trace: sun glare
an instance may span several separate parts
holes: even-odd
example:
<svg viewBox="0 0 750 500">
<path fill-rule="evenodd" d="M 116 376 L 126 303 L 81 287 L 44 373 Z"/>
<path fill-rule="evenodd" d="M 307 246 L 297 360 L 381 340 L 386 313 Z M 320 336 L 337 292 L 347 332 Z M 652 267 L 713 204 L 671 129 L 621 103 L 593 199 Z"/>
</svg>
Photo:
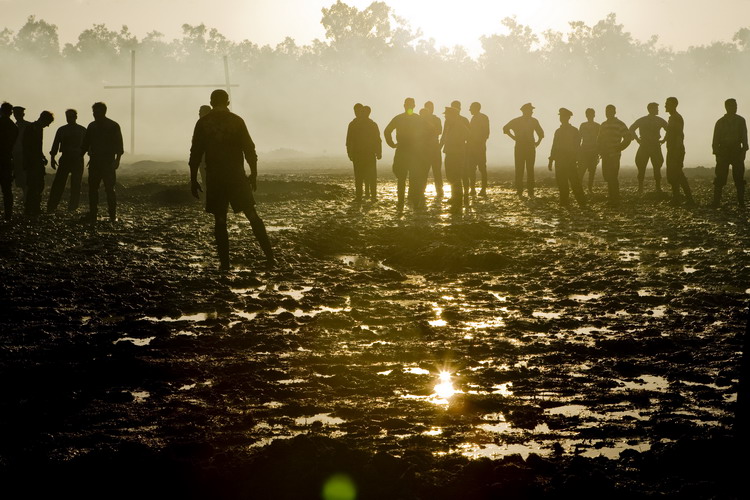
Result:
<svg viewBox="0 0 750 500">
<path fill-rule="evenodd" d="M 437 397 L 444 400 L 448 400 L 457 392 L 454 387 L 451 378 L 451 374 L 446 371 L 442 371 L 439 375 L 439 383 L 434 387 L 434 391 Z"/>
</svg>

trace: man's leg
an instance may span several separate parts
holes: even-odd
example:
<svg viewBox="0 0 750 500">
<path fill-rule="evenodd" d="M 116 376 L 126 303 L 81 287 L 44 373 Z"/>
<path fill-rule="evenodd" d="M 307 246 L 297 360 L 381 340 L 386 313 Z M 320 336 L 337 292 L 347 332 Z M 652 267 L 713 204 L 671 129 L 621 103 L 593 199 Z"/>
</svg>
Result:
<svg viewBox="0 0 750 500">
<path fill-rule="evenodd" d="M 658 144 L 653 147 L 655 148 L 651 157 L 651 161 L 654 172 L 654 177 L 656 188 L 657 193 L 661 193 L 661 180 L 662 178 L 661 173 L 661 169 L 664 163 L 664 159 L 661 148 Z"/>
<path fill-rule="evenodd" d="M 270 242 L 265 226 L 262 220 L 259 216 L 254 206 L 246 210 L 244 213 L 251 225 L 252 231 L 264 254 L 269 265 L 273 265 L 275 262 L 274 254 Z"/>
<path fill-rule="evenodd" d="M 581 179 L 577 172 L 576 161 L 571 161 L 566 166 L 567 181 L 579 206 L 583 207 L 587 205 L 585 196 L 581 184 Z"/>
<path fill-rule="evenodd" d="M 619 184 L 618 180 L 620 155 L 617 154 L 602 155 L 602 170 L 603 176 L 608 185 L 608 204 L 615 205 L 619 202 Z"/>
<path fill-rule="evenodd" d="M 488 183 L 487 175 L 486 152 L 481 159 L 480 157 L 480 162 L 478 166 L 481 178 L 481 189 L 479 193 L 480 196 L 486 196 L 487 185 Z"/>
<path fill-rule="evenodd" d="M 535 146 L 530 146 L 526 154 L 526 165 L 527 173 L 528 191 L 530 197 L 534 197 L 535 179 L 534 166 L 535 168 L 535 152 L 536 154 Z"/>
<path fill-rule="evenodd" d="M 744 159 L 742 155 L 737 155 L 739 156 L 732 161 L 732 174 L 737 194 L 738 205 L 741 207 L 745 206 L 744 196 L 745 192 L 745 183 L 744 176 L 745 172 Z"/>
<path fill-rule="evenodd" d="M 95 223 L 97 218 L 98 208 L 98 198 L 99 186 L 102 180 L 102 176 L 99 168 L 89 166 L 88 188 L 88 192 L 91 222 Z"/>
<path fill-rule="evenodd" d="M 116 192 L 115 188 L 116 184 L 116 170 L 112 167 L 107 167 L 102 176 L 107 200 L 109 217 L 112 222 L 116 221 Z"/>
<path fill-rule="evenodd" d="M 717 156 L 716 159 L 715 175 L 713 185 L 714 183 L 714 191 L 713 200 L 710 206 L 712 208 L 719 208 L 723 188 L 726 184 L 729 171 L 730 159 L 724 156 Z"/>
<path fill-rule="evenodd" d="M 68 209 L 70 212 L 77 210 L 80 200 L 81 188 L 83 172 L 83 157 L 72 162 L 71 172 L 70 199 Z"/>
<path fill-rule="evenodd" d="M 567 178 L 565 170 L 563 166 L 560 161 L 555 161 L 555 177 L 559 192 L 560 200 L 561 205 L 565 206 L 569 205 L 569 187 Z"/>
<path fill-rule="evenodd" d="M 443 188 L 442 167 L 442 153 L 439 145 L 433 145 L 432 150 L 432 169 L 435 188 L 438 199 L 442 199 L 444 192 Z"/>
<path fill-rule="evenodd" d="M 370 196 L 373 201 L 377 199 L 377 160 L 374 156 L 370 161 L 368 165 L 368 178 L 370 186 Z"/>
<path fill-rule="evenodd" d="M 637 168 L 638 190 L 639 194 L 643 193 L 644 182 L 645 178 L 645 174 L 649 158 L 649 151 L 645 145 L 639 145 L 635 158 L 635 163 Z"/>
<path fill-rule="evenodd" d="M 68 176 L 70 170 L 63 158 L 61 158 L 50 189 L 47 206 L 47 212 L 51 213 L 55 211 L 59 203 L 64 191 Z"/>
<path fill-rule="evenodd" d="M 362 161 L 356 158 L 353 162 L 354 177 L 355 189 L 355 200 L 359 200 L 362 198 L 363 186 L 364 182 Z"/>
<path fill-rule="evenodd" d="M 518 197 L 522 197 L 524 188 L 523 183 L 525 164 L 525 156 L 523 151 L 521 147 L 516 143 L 514 150 L 515 176 L 515 186 Z"/>
<path fill-rule="evenodd" d="M 219 270 L 229 270 L 230 266 L 229 261 L 229 242 L 227 226 L 227 218 L 226 211 L 223 213 L 214 213 L 215 222 L 214 233 L 220 265 Z"/>
<path fill-rule="evenodd" d="M 4 205 L 4 217 L 6 221 L 10 221 L 12 218 L 13 206 L 12 175 L 12 163 L 10 160 L 6 161 L 0 160 L 0 188 L 2 192 Z"/>
<path fill-rule="evenodd" d="M 27 191 L 25 201 L 25 215 L 30 216 L 35 216 L 39 214 L 41 210 L 41 198 L 44 187 L 44 169 L 43 165 L 36 165 L 26 172 L 27 177 L 26 179 Z"/>
</svg>

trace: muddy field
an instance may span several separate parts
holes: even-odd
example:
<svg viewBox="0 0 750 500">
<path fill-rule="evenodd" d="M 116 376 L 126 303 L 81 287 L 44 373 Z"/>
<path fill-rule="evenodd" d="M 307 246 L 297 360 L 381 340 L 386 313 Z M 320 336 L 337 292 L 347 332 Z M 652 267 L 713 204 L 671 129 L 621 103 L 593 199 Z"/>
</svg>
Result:
<svg viewBox="0 0 750 500">
<path fill-rule="evenodd" d="M 0 227 L 1 344 L 0 462 L 7 491 L 22 486 L 29 492 L 108 489 L 112 493 L 146 490 L 206 498 L 319 498 L 323 481 L 336 471 L 350 476 L 362 498 L 558 498 L 571 492 L 580 497 L 635 497 L 736 498 L 741 487 L 732 479 L 747 460 L 735 458 L 731 434 L 747 305 L 750 232 L 747 213 L 735 208 L 733 188 L 726 188 L 722 210 L 673 208 L 654 194 L 635 196 L 632 173 L 623 174 L 624 205 L 619 210 L 604 207 L 604 185 L 598 185 L 591 210 L 561 209 L 551 179 L 544 180 L 537 201 L 516 199 L 507 173 L 493 177 L 488 199 L 478 199 L 464 216 L 451 216 L 429 189 L 427 211 L 396 215 L 392 178 L 382 179 L 379 202 L 355 205 L 349 176 L 334 173 L 266 174 L 259 183 L 258 207 L 279 253 L 280 266 L 267 271 L 246 219 L 230 216 L 231 273 L 219 274 L 212 239 L 212 220 L 190 196 L 185 171 L 164 169 L 156 173 L 124 166 L 120 175 L 120 221 L 100 220 L 94 232 L 64 210 L 31 223 L 20 218 Z M 709 202 L 710 177 L 691 178 L 699 202 Z"/>
</svg>

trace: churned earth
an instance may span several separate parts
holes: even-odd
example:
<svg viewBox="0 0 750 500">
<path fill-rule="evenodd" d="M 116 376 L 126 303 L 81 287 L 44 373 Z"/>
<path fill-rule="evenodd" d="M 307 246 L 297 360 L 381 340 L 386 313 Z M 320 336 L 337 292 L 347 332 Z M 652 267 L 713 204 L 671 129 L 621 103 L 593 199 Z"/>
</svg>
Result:
<svg viewBox="0 0 750 500">
<path fill-rule="evenodd" d="M 347 474 L 364 498 L 558 498 L 567 492 L 627 498 L 664 495 L 704 498 L 738 498 L 737 473 L 732 431 L 748 298 L 750 254 L 749 213 L 735 208 L 733 188 L 727 187 L 722 210 L 674 208 L 652 192 L 638 197 L 631 173 L 623 173 L 624 205 L 616 209 L 604 207 L 604 187 L 598 184 L 591 210 L 561 208 L 551 178 L 542 179 L 537 200 L 517 200 L 507 171 L 492 176 L 488 199 L 477 199 L 464 216 L 451 216 L 429 186 L 427 210 L 397 215 L 391 176 L 381 181 L 379 202 L 355 204 L 349 176 L 334 172 L 266 174 L 258 184 L 257 205 L 279 255 L 279 266 L 268 271 L 244 217 L 229 217 L 233 271 L 219 274 L 212 239 L 212 220 L 190 196 L 184 168 L 123 166 L 119 178 L 120 218 L 114 225 L 102 219 L 93 231 L 62 210 L 32 223 L 20 217 L 0 227 L 1 350 L 0 461 L 5 485 L 39 492 L 65 487 L 106 484 L 114 495 L 147 483 L 168 493 L 207 498 L 320 498 L 321 484 L 333 473 Z M 691 178 L 697 198 L 705 204 L 712 190 L 708 176 Z"/>
</svg>

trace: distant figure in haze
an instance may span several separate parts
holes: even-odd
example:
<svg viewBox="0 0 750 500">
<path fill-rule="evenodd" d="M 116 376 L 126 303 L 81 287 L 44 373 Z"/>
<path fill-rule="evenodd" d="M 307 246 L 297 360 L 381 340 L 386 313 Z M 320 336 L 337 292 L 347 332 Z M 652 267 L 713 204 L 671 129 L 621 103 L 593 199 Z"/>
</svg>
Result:
<svg viewBox="0 0 750 500">
<path fill-rule="evenodd" d="M 468 137 L 466 138 L 467 143 L 465 146 L 465 151 L 466 158 L 464 159 L 463 172 L 463 179 L 464 199 L 468 202 L 466 198 L 470 193 L 470 182 L 469 184 L 470 176 L 468 166 Z M 466 127 L 470 131 L 471 127 L 470 120 L 466 117 L 460 114 L 461 110 L 461 102 L 457 100 L 451 101 L 451 107 L 458 111 L 458 118 Z"/>
<path fill-rule="evenodd" d="M 47 206 L 47 213 L 53 213 L 61 199 L 69 174 L 71 178 L 70 199 L 68 205 L 68 211 L 74 211 L 78 209 L 84 165 L 82 150 L 81 149 L 86 132 L 86 128 L 77 123 L 77 110 L 68 108 L 65 113 L 67 124 L 57 129 L 50 154 L 50 160 L 52 168 L 57 170 L 51 188 Z M 55 158 L 59 151 L 61 155 L 59 166 Z"/>
<path fill-rule="evenodd" d="M 473 102 L 469 109 L 472 116 L 470 123 L 470 133 L 468 141 L 468 169 L 471 194 L 475 193 L 476 170 L 479 170 L 481 177 L 481 189 L 478 196 L 486 197 L 487 182 L 486 145 L 490 132 L 490 123 L 487 115 L 480 112 L 482 105 L 478 102 Z"/>
<path fill-rule="evenodd" d="M 671 203 L 675 205 L 679 204 L 680 194 L 680 188 L 682 188 L 688 206 L 696 206 L 686 177 L 683 171 L 685 153 L 684 138 L 684 121 L 680 113 L 677 112 L 678 101 L 676 97 L 668 97 L 665 103 L 665 111 L 670 115 L 664 140 L 667 149 L 666 160 L 666 174 L 667 180 L 672 189 L 672 198 Z"/>
<path fill-rule="evenodd" d="M 206 211 L 213 214 L 215 222 L 214 232 L 220 264 L 220 270 L 226 271 L 230 269 L 229 248 L 229 240 L 227 226 L 227 212 L 230 204 L 235 213 L 243 212 L 250 223 L 254 234 L 264 253 L 269 267 L 274 265 L 275 259 L 264 223 L 257 214 L 253 194 L 257 187 L 257 156 L 255 147 L 243 119 L 228 110 L 229 97 L 226 91 L 219 89 L 212 91 L 210 101 L 213 110 L 198 120 L 194 129 L 189 161 L 191 180 L 191 192 L 197 199 L 202 189 L 198 181 L 198 169 L 205 155 L 207 181 L 206 186 Z M 248 163 L 251 173 L 247 177 L 244 168 L 244 160 Z"/>
<path fill-rule="evenodd" d="M 107 200 L 109 218 L 111 222 L 116 222 L 116 171 L 119 167 L 121 158 L 124 152 L 123 140 L 119 124 L 106 117 L 107 107 L 102 101 L 92 104 L 92 112 L 94 119 L 88 126 L 81 149 L 82 156 L 88 153 L 89 160 L 88 192 L 90 209 L 89 216 L 92 225 L 97 222 L 99 185 L 103 182 Z"/>
<path fill-rule="evenodd" d="M 439 117 L 434 114 L 434 104 L 430 101 L 426 101 L 423 108 L 420 112 L 420 116 L 429 124 L 425 149 L 427 176 L 431 170 L 432 172 L 436 193 L 437 200 L 442 200 L 444 194 L 442 172 L 442 156 L 440 144 L 440 137 L 443 131 L 442 123 Z"/>
<path fill-rule="evenodd" d="M 466 167 L 466 143 L 470 134 L 470 129 L 460 115 L 458 109 L 451 106 L 445 108 L 445 126 L 440 142 L 445 153 L 445 162 L 446 176 L 451 188 L 451 212 L 460 213 L 463 208 L 466 195 L 466 185 L 470 181 Z"/>
<path fill-rule="evenodd" d="M 420 189 L 422 172 L 425 132 L 425 122 L 419 115 L 414 112 L 415 102 L 414 98 L 406 98 L 404 102 L 404 113 L 396 115 L 384 129 L 385 142 L 392 148 L 396 149 L 393 162 L 393 171 L 397 178 L 397 211 L 402 212 L 405 202 L 407 176 L 409 179 L 409 200 L 414 208 L 418 208 L 420 200 Z M 396 142 L 393 141 L 392 134 L 396 130 Z"/>
<path fill-rule="evenodd" d="M 608 199 L 607 204 L 611 206 L 615 206 L 619 204 L 619 174 L 621 154 L 624 149 L 626 149 L 632 140 L 632 136 L 624 123 L 616 117 L 616 107 L 610 104 L 606 106 L 605 111 L 606 120 L 601 125 L 597 141 L 598 150 L 601 157 L 603 176 L 608 185 Z"/>
<path fill-rule="evenodd" d="M 515 185 L 518 197 L 523 197 L 523 187 L 524 169 L 527 176 L 527 188 L 530 197 L 534 198 L 534 168 L 536 148 L 542 141 L 544 133 L 538 121 L 532 117 L 534 106 L 530 103 L 526 103 L 520 109 L 523 115 L 508 122 L 503 128 L 503 132 L 515 141 L 514 155 L 515 165 Z"/>
<path fill-rule="evenodd" d="M 732 174 L 737 193 L 739 207 L 744 207 L 744 196 L 745 188 L 744 173 L 745 169 L 744 162 L 748 148 L 748 135 L 746 122 L 744 118 L 737 114 L 737 103 L 735 99 L 731 98 L 725 101 L 726 114 L 716 122 L 714 130 L 712 147 L 716 160 L 713 201 L 710 207 L 719 208 L 723 187 L 726 185 L 730 166 L 732 167 Z"/>
<path fill-rule="evenodd" d="M 21 188 L 24 201 L 26 196 L 26 177 L 23 160 L 23 137 L 26 126 L 31 123 L 25 120 L 25 108 L 21 106 L 15 106 L 13 109 L 13 114 L 18 130 L 18 134 L 13 153 L 14 163 L 14 180 L 17 187 Z"/>
<path fill-rule="evenodd" d="M 369 117 L 369 107 L 358 103 L 354 105 L 355 118 L 350 123 L 347 130 L 346 143 L 347 155 L 353 164 L 355 183 L 355 201 L 361 201 L 363 193 L 363 186 L 365 191 L 365 198 L 376 199 L 376 165 L 376 161 L 382 157 L 382 143 L 378 126 Z"/>
<path fill-rule="evenodd" d="M 199 170 L 200 178 L 202 186 L 206 186 L 206 167 L 205 158 L 203 158 L 200 164 Z M 208 114 L 211 110 L 211 105 L 201 105 L 199 109 L 199 119 Z M 206 201 L 204 196 L 203 201 L 204 209 L 206 206 Z"/>
<path fill-rule="evenodd" d="M 6 221 L 12 220 L 13 202 L 12 182 L 13 178 L 13 152 L 18 134 L 18 129 L 16 125 L 10 118 L 13 108 L 11 104 L 4 102 L 0 106 L 0 187 L 2 192 L 4 205 L 4 217 Z"/>
<path fill-rule="evenodd" d="M 365 174 L 364 189 L 364 197 L 373 201 L 377 201 L 377 160 L 382 159 L 382 140 L 380 136 L 379 126 L 370 118 L 371 112 L 371 107 L 366 104 L 363 108 L 363 115 L 366 121 L 369 121 L 372 131 L 371 138 L 375 151 L 375 160 L 368 163 L 364 173 Z"/>
<path fill-rule="evenodd" d="M 597 140 L 601 125 L 594 120 L 595 116 L 595 111 L 592 107 L 585 110 L 587 121 L 582 123 L 579 127 L 579 132 L 581 136 L 581 143 L 580 154 L 578 162 L 579 170 L 579 175 L 582 182 L 588 171 L 588 192 L 590 196 L 592 193 L 596 170 L 599 162 L 599 155 L 597 147 Z"/>
<path fill-rule="evenodd" d="M 41 199 L 45 184 L 44 179 L 46 166 L 48 162 L 43 152 L 43 129 L 49 126 L 54 120 L 53 113 L 44 110 L 40 115 L 38 120 L 26 126 L 23 137 L 23 158 L 26 181 L 25 214 L 32 217 L 38 216 L 41 211 Z"/>
<path fill-rule="evenodd" d="M 550 171 L 555 163 L 555 175 L 560 194 L 560 203 L 564 206 L 569 206 L 569 191 L 572 190 L 578 204 L 582 207 L 586 207 L 586 200 L 581 185 L 581 180 L 577 170 L 577 163 L 580 153 L 581 136 L 579 130 L 569 123 L 573 113 L 565 108 L 560 108 L 559 117 L 561 125 L 555 132 L 548 165 Z"/>
<path fill-rule="evenodd" d="M 653 168 L 656 187 L 656 192 L 661 193 L 661 168 L 664 162 L 661 146 L 661 129 L 667 130 L 667 122 L 662 118 L 658 116 L 658 104 L 653 102 L 647 105 L 648 114 L 640 118 L 633 123 L 629 130 L 631 134 L 639 145 L 635 158 L 635 162 L 638 172 L 638 194 L 642 193 L 646 170 L 649 159 Z"/>
</svg>

